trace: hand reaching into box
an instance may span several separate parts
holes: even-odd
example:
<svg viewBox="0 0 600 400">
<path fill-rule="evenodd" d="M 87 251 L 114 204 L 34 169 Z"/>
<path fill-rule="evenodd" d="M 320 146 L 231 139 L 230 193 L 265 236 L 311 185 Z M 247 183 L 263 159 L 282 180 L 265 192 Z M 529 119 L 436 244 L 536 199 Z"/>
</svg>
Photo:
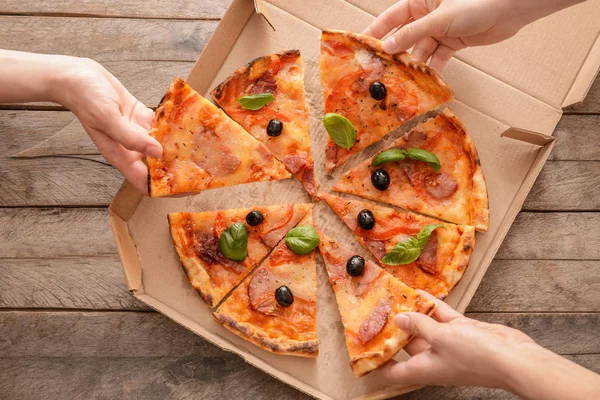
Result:
<svg viewBox="0 0 600 400">
<path fill-rule="evenodd" d="M 385 52 L 393 54 L 405 51 L 414 46 L 412 53 L 415 58 L 425 62 L 431 58 L 430 66 L 440 72 L 455 52 L 467 47 L 493 44 L 514 36 L 521 28 L 534 21 L 562 9 L 583 1 L 584 0 L 535 0 L 531 1 L 513 0 L 400 0 L 377 17 L 378 18 L 363 32 L 380 39 L 397 28 L 400 28 L 383 42 Z"/>
<path fill-rule="evenodd" d="M 593 398 L 600 392 L 600 376 L 536 344 L 529 336 L 518 330 L 501 325 L 477 321 L 463 316 L 448 305 L 425 292 L 420 290 L 422 295 L 437 303 L 437 308 L 432 317 L 417 313 L 405 313 L 397 315 L 394 322 L 402 329 L 415 337 L 404 349 L 413 357 L 405 362 L 387 364 L 384 371 L 389 379 L 407 384 L 422 385 L 480 386 L 508 390 L 524 398 L 538 399 Z"/>
</svg>

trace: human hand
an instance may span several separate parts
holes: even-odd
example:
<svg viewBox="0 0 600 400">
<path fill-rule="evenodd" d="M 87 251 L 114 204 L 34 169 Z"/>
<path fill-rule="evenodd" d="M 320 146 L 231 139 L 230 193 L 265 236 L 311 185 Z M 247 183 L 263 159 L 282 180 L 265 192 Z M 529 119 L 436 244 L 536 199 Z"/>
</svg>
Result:
<svg viewBox="0 0 600 400">
<path fill-rule="evenodd" d="M 583 0 L 530 0 L 526 1 L 516 0 L 400 0 L 377 17 L 364 33 L 380 39 L 393 30 L 399 27 L 397 31 L 383 42 L 385 52 L 393 54 L 408 50 L 414 45 L 412 55 L 417 59 L 424 62 L 431 58 L 430 66 L 440 72 L 455 52 L 467 47 L 493 44 L 512 37 L 524 26 L 544 16 Z"/>
<path fill-rule="evenodd" d="M 87 59 L 77 59 L 73 58 L 63 72 L 63 87 L 57 101 L 67 107 L 75 114 L 90 137 L 106 160 L 122 173 L 141 193 L 147 194 L 148 169 L 141 158 L 145 155 L 158 159 L 162 153 L 162 145 L 148 134 L 153 117 L 153 111 L 140 102 L 111 74 L 97 62 Z"/>
<path fill-rule="evenodd" d="M 505 326 L 480 322 L 463 316 L 448 305 L 423 291 L 418 292 L 435 302 L 438 306 L 432 318 L 420 313 L 403 313 L 396 316 L 394 322 L 402 329 L 415 337 L 404 349 L 412 356 L 408 361 L 399 363 L 391 362 L 384 367 L 384 372 L 389 379 L 411 385 L 417 384 L 424 385 L 482 386 L 509 389 L 511 360 L 534 349 L 543 349 L 524 333 Z"/>
</svg>

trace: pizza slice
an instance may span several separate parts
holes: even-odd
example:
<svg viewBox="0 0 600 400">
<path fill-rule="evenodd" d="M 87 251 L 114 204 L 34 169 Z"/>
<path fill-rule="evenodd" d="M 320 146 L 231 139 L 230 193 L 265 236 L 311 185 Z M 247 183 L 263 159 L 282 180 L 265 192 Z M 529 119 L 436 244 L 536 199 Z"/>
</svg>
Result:
<svg viewBox="0 0 600 400">
<path fill-rule="evenodd" d="M 177 252 L 192 285 L 199 293 L 206 303 L 212 307 L 216 306 L 254 267 L 260 263 L 277 244 L 312 208 L 312 204 L 297 204 L 295 205 L 281 205 L 217 211 L 169 213 L 168 218 L 171 235 Z M 237 232 L 243 231 L 245 226 L 247 233 L 246 257 L 240 261 L 236 254 L 224 254 L 219 240 L 232 239 Z M 243 247 L 237 251 L 243 254 Z M 239 227 L 238 231 L 232 230 Z"/>
<path fill-rule="evenodd" d="M 282 240 L 260 266 L 240 285 L 230 295 L 213 314 L 214 318 L 226 328 L 238 336 L 255 344 L 265 350 L 279 354 L 312 357 L 318 356 L 318 343 L 316 325 L 316 299 L 317 295 L 315 249 L 318 243 L 313 243 L 312 249 L 305 255 L 298 255 L 288 247 L 287 240 Z M 297 227 L 310 227 L 318 240 L 313 228 L 312 211 L 309 211 Z"/>
<path fill-rule="evenodd" d="M 422 289 L 441 299 L 445 298 L 449 292 L 461 279 L 468 265 L 469 259 L 474 247 L 475 231 L 472 226 L 452 224 L 408 212 L 399 212 L 387 207 L 378 206 L 372 203 L 347 199 L 329 194 L 325 194 L 320 197 L 325 200 L 350 229 L 358 240 L 393 276 L 415 289 Z M 422 247 L 416 244 L 415 240 L 424 227 L 439 223 L 441 227 L 432 230 L 428 238 L 423 237 Z M 401 248 L 406 254 L 399 254 L 400 243 L 405 243 Z M 409 252 L 416 252 L 419 247 L 418 255 Z"/>
<path fill-rule="evenodd" d="M 182 79 L 176 78 L 171 84 L 155 113 L 150 134 L 163 145 L 163 154 L 159 159 L 147 158 L 149 174 L 149 193 L 151 197 L 164 196 L 197 192 L 208 189 L 251 182 L 288 178 L 290 175 L 282 163 L 275 159 L 269 150 L 223 112 L 188 86 Z"/>
<path fill-rule="evenodd" d="M 407 286 L 371 261 L 367 261 L 320 232 L 319 250 L 324 260 L 327 272 L 335 294 L 345 331 L 346 342 L 350 358 L 350 365 L 355 375 L 362 376 L 383 365 L 408 343 L 410 337 L 393 323 L 394 316 L 403 312 L 418 312 L 430 315 L 435 311 L 436 305 L 415 290 Z"/>
<path fill-rule="evenodd" d="M 299 50 L 291 50 L 258 58 L 236 71 L 211 92 L 213 99 L 224 111 L 257 139 L 265 144 L 277 159 L 281 160 L 285 165 L 303 184 L 308 193 L 314 198 L 317 186 L 314 176 L 314 165 L 311 153 L 311 142 L 308 126 L 308 106 L 305 99 L 304 86 L 304 75 L 301 56 Z"/>
<path fill-rule="evenodd" d="M 321 83 L 324 100 L 325 124 L 330 134 L 326 149 L 326 168 L 328 172 L 345 163 L 350 157 L 383 138 L 387 134 L 412 118 L 440 106 L 454 97 L 452 90 L 443 82 L 436 72 L 424 63 L 415 60 L 406 52 L 395 55 L 384 53 L 381 41 L 366 35 L 362 35 L 344 31 L 324 30 L 321 36 L 321 52 L 320 65 Z M 333 130 L 338 133 L 332 133 L 327 124 L 334 124 Z"/>
<path fill-rule="evenodd" d="M 363 162 L 347 172 L 333 188 L 335 191 L 348 193 L 383 202 L 458 224 L 472 225 L 479 231 L 485 232 L 489 225 L 489 210 L 487 190 L 477 151 L 473 142 L 464 127 L 451 111 L 445 110 L 442 114 L 419 125 L 374 157 Z"/>
</svg>

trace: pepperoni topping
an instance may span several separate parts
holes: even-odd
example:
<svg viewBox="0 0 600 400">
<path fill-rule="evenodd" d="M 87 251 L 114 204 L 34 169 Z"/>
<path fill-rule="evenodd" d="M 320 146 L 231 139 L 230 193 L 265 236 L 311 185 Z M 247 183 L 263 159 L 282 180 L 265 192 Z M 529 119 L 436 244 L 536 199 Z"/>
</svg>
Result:
<svg viewBox="0 0 600 400">
<path fill-rule="evenodd" d="M 282 219 L 281 223 L 272 227 L 267 231 L 263 232 L 261 235 L 261 239 L 265 245 L 270 247 L 274 247 L 289 229 L 288 225 L 292 219 L 294 215 L 294 206 L 290 205 L 286 214 Z"/>
<path fill-rule="evenodd" d="M 302 182 L 306 190 L 313 198 L 316 194 L 316 185 L 314 175 L 314 166 L 311 162 L 311 164 L 307 165 L 302 174 Z"/>
<path fill-rule="evenodd" d="M 248 294 L 251 307 L 255 310 L 264 314 L 270 315 L 274 315 L 279 307 L 274 294 L 278 286 L 275 276 L 270 271 L 265 268 L 259 268 L 254 274 L 251 279 L 248 288 Z"/>
<path fill-rule="evenodd" d="M 220 264 L 240 274 L 244 269 L 242 264 L 228 259 L 223 256 L 220 251 L 217 237 L 211 234 L 199 234 L 194 247 L 194 251 L 197 256 L 208 265 Z"/>
<path fill-rule="evenodd" d="M 272 94 L 276 92 L 277 86 L 275 79 L 273 75 L 270 71 L 266 71 L 256 82 L 250 91 L 250 94 L 270 93 Z"/>
<path fill-rule="evenodd" d="M 437 270 L 437 255 L 438 239 L 438 235 L 436 230 L 434 230 L 428 240 L 425 246 L 422 250 L 419 259 L 416 261 L 422 270 L 430 274 L 436 274 Z"/>
<path fill-rule="evenodd" d="M 198 124 L 194 136 L 194 140 L 195 144 L 191 158 L 198 166 L 215 177 L 221 177 L 232 173 L 238 169 L 241 164 L 241 160 L 227 147 L 227 142 L 220 140 L 215 140 L 216 135 L 214 131 L 205 128 Z M 190 145 L 175 143 L 179 151 L 185 151 Z"/>
<path fill-rule="evenodd" d="M 386 253 L 384 244 L 382 241 L 376 240 L 367 240 L 365 244 L 369 251 L 379 260 L 380 260 L 384 257 Z"/>
<path fill-rule="evenodd" d="M 406 134 L 406 138 L 408 147 L 421 147 L 427 138 L 427 134 L 422 131 L 417 129 L 413 129 Z"/>
<path fill-rule="evenodd" d="M 282 160 L 283 162 L 286 166 L 293 174 L 297 174 L 300 170 L 306 166 L 307 162 L 306 158 L 301 156 L 287 156 Z"/>
<path fill-rule="evenodd" d="M 362 344 L 366 344 L 378 335 L 382 330 L 386 324 L 391 310 L 391 301 L 386 298 L 382 298 L 368 315 L 366 319 L 362 323 L 359 329 L 358 338 Z"/>
<path fill-rule="evenodd" d="M 427 176 L 424 180 L 425 191 L 435 199 L 444 199 L 449 197 L 455 193 L 458 187 L 457 183 L 451 178 L 443 172 L 442 173 Z"/>
<path fill-rule="evenodd" d="M 354 51 L 349 47 L 338 41 L 328 40 L 321 43 L 321 49 L 331 55 L 343 58 L 350 58 L 354 56 Z"/>
<path fill-rule="evenodd" d="M 382 269 L 370 261 L 366 261 L 365 268 L 363 274 L 360 279 L 360 284 L 357 289 L 357 295 L 360 296 L 367 291 L 370 287 L 372 282 L 382 273 Z"/>
</svg>

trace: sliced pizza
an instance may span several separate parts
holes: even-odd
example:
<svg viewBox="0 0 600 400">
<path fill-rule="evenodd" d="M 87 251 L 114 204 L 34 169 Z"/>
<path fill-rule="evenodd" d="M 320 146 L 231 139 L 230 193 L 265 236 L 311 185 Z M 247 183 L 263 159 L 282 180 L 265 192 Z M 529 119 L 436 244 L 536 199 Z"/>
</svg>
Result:
<svg viewBox="0 0 600 400">
<path fill-rule="evenodd" d="M 197 290 L 206 303 L 212 307 L 217 305 L 254 267 L 260 263 L 277 244 L 313 207 L 309 204 L 298 204 L 294 205 L 279 205 L 241 209 L 200 212 L 184 212 L 168 214 L 170 230 L 175 247 L 192 286 Z M 231 226 L 247 231 L 246 257 L 239 262 L 236 254 L 223 254 L 221 241 L 231 237 Z M 244 248 L 239 249 L 243 256 Z M 223 234 L 227 235 L 221 240 Z"/>
<path fill-rule="evenodd" d="M 442 104 L 453 99 L 453 92 L 441 79 L 436 72 L 424 63 L 415 60 L 406 52 L 395 55 L 389 55 L 383 51 L 382 42 L 369 36 L 344 31 L 324 30 L 321 37 L 321 52 L 320 65 L 321 83 L 324 99 L 324 107 L 325 117 L 338 122 L 338 136 L 342 126 L 341 119 L 346 119 L 351 125 L 345 122 L 342 138 L 355 135 L 355 140 L 344 140 L 340 142 L 332 132 L 326 148 L 326 170 L 330 171 L 346 162 L 350 157 L 376 142 L 405 122 L 416 116 L 438 107 Z"/>
<path fill-rule="evenodd" d="M 308 193 L 314 198 L 317 186 L 314 176 L 314 165 L 311 153 L 311 142 L 308 126 L 308 106 L 305 99 L 304 86 L 304 75 L 301 56 L 299 50 L 291 50 L 258 58 L 236 71 L 228 78 L 214 89 L 211 94 L 215 101 L 223 110 L 257 139 L 265 144 L 277 159 L 281 160 L 285 165 L 303 184 Z"/>
<path fill-rule="evenodd" d="M 411 337 L 393 323 L 394 316 L 403 312 L 418 312 L 430 315 L 435 311 L 436 305 L 415 290 L 407 286 L 371 261 L 366 260 L 320 232 L 319 250 L 324 260 L 328 275 L 334 291 L 345 330 L 345 336 L 352 370 L 358 376 L 362 376 L 379 367 L 389 360 L 408 343 Z"/>
<path fill-rule="evenodd" d="M 268 149 L 223 112 L 188 86 L 182 79 L 176 78 L 171 84 L 155 113 L 150 134 L 163 145 L 163 154 L 159 159 L 147 158 L 149 174 L 149 192 L 151 197 L 164 196 L 197 192 L 208 189 L 251 182 L 289 178 L 290 174 Z"/>
<path fill-rule="evenodd" d="M 479 231 L 487 231 L 489 224 L 489 210 L 487 190 L 477 151 L 473 142 L 462 124 L 449 110 L 445 110 L 442 114 L 419 125 L 374 157 L 363 162 L 347 172 L 333 188 L 335 191 L 348 193 L 383 202 L 458 224 L 472 225 Z"/>
<path fill-rule="evenodd" d="M 317 244 L 305 255 L 297 254 L 289 248 L 286 240 L 280 242 L 265 260 L 243 283 L 238 286 L 213 314 L 214 318 L 226 328 L 238 336 L 255 344 L 265 350 L 279 354 L 312 357 L 318 356 L 318 342 L 316 324 L 316 299 L 317 295 L 315 249 Z M 297 227 L 313 227 L 312 212 L 310 210 Z"/>
<path fill-rule="evenodd" d="M 370 251 L 389 273 L 414 289 L 422 289 L 441 299 L 445 298 L 449 292 L 461 279 L 468 265 L 469 259 L 474 247 L 475 231 L 472 226 L 452 224 L 408 212 L 399 212 L 388 207 L 379 206 L 372 203 L 347 199 L 329 194 L 325 194 L 320 197 L 325 200 L 350 229 L 361 244 Z M 422 236 L 422 243 L 416 243 L 416 239 L 425 226 L 441 224 L 440 228 L 432 230 L 428 238 Z M 418 254 L 399 254 L 399 249 L 409 252 L 418 252 Z"/>
</svg>

